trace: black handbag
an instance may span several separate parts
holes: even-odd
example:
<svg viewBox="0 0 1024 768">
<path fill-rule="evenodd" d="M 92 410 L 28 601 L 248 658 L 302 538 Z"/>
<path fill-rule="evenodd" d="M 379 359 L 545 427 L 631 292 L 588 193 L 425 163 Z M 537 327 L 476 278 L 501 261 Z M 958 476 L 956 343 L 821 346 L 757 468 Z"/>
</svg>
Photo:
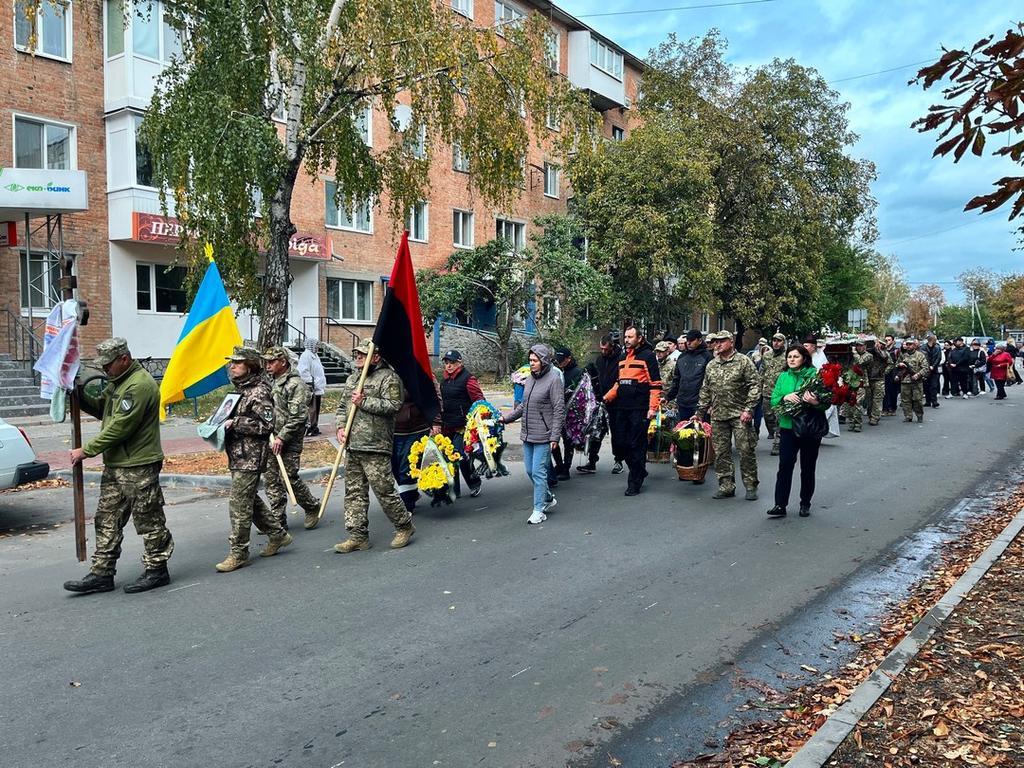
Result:
<svg viewBox="0 0 1024 768">
<path fill-rule="evenodd" d="M 828 422 L 825 414 L 822 410 L 812 407 L 802 409 L 792 417 L 793 424 L 792 428 L 795 438 L 802 440 L 822 440 L 829 432 Z"/>
</svg>

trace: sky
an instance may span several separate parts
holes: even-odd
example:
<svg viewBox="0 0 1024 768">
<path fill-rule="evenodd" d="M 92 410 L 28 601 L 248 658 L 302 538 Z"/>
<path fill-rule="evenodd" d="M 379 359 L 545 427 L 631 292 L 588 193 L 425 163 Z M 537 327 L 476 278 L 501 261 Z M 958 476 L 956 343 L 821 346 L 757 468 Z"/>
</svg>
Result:
<svg viewBox="0 0 1024 768">
<path fill-rule="evenodd" d="M 729 43 L 727 59 L 738 66 L 756 66 L 780 57 L 817 70 L 850 106 L 848 117 L 852 129 L 860 137 L 850 154 L 875 162 L 878 177 L 872 188 L 877 201 L 878 251 L 897 256 L 912 290 L 923 282 L 942 285 L 950 304 L 964 300 L 954 278 L 965 269 L 981 265 L 999 272 L 1024 271 L 1023 255 L 1014 251 L 1018 238 L 1017 227 L 1008 221 L 1009 205 L 984 216 L 962 209 L 971 197 L 991 191 L 993 182 L 1006 175 L 1020 175 L 1021 167 L 1004 158 L 966 154 L 958 165 L 948 158 L 933 158 L 936 133 L 919 134 L 910 124 L 941 100 L 941 84 L 927 90 L 907 84 L 919 68 L 937 60 L 943 48 L 966 48 L 991 33 L 1000 38 L 1015 20 L 1007 0 L 772 0 L 727 6 L 616 15 L 590 15 L 722 3 L 728 0 L 563 0 L 557 4 L 641 58 L 673 31 L 682 39 L 703 35 L 708 29 L 718 28 Z"/>
</svg>

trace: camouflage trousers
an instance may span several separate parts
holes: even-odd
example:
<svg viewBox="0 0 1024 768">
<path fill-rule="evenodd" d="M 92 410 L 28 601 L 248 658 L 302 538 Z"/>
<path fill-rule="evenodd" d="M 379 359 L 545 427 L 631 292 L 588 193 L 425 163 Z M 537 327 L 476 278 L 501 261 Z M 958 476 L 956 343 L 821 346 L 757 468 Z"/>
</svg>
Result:
<svg viewBox="0 0 1024 768">
<path fill-rule="evenodd" d="M 844 403 L 843 408 L 843 413 L 850 431 L 857 432 L 861 431 L 862 427 L 863 415 L 862 407 L 866 398 L 866 390 L 862 388 L 857 391 L 856 403 Z"/>
<path fill-rule="evenodd" d="M 298 474 L 300 466 L 301 443 L 296 451 L 287 445 L 280 455 L 293 490 L 298 505 L 307 513 L 318 513 L 320 503 L 313 495 L 304 481 L 300 479 Z M 263 478 L 272 513 L 285 525 L 288 500 L 287 490 L 276 458 L 270 453 Z"/>
<path fill-rule="evenodd" d="M 771 406 L 771 397 L 762 397 L 762 411 L 765 424 L 769 434 L 772 438 L 772 451 L 776 453 L 779 451 L 780 438 L 778 418 Z"/>
<path fill-rule="evenodd" d="M 869 424 L 877 424 L 880 420 L 882 411 L 885 392 L 885 382 L 883 378 L 876 380 L 869 380 L 866 385 L 864 399 L 864 403 L 869 419 Z"/>
<path fill-rule="evenodd" d="M 912 382 L 907 381 L 900 384 L 900 396 L 905 420 L 911 420 L 915 414 L 923 418 L 924 385 L 922 381 Z"/>
<path fill-rule="evenodd" d="M 756 440 L 752 425 L 743 425 L 738 417 L 730 420 L 711 420 L 713 446 L 715 451 L 714 466 L 720 489 L 729 492 L 734 492 L 736 487 L 734 465 L 732 454 L 732 445 L 734 438 L 740 461 L 740 473 L 745 488 L 749 490 L 756 489 L 758 485 L 757 463 L 755 450 Z"/>
<path fill-rule="evenodd" d="M 345 492 L 344 511 L 345 525 L 351 537 L 356 540 L 368 539 L 368 522 L 369 492 L 371 488 L 384 512 L 396 529 L 408 526 L 412 516 L 399 496 L 392 471 L 390 454 L 349 450 L 345 466 Z"/>
<path fill-rule="evenodd" d="M 95 547 L 92 560 L 92 572 L 99 575 L 114 575 L 123 540 L 123 530 L 131 516 L 137 533 L 143 538 L 144 551 L 141 562 L 148 571 L 166 565 L 174 549 L 172 537 L 167 527 L 163 506 L 164 498 L 159 482 L 162 461 L 137 467 L 105 467 L 101 478 L 100 495 L 94 520 L 95 534 Z"/>
<path fill-rule="evenodd" d="M 248 559 L 251 530 L 253 524 L 260 532 L 270 536 L 279 535 L 285 532 L 281 521 L 268 507 L 258 493 L 260 472 L 248 470 L 231 470 L 232 482 L 229 503 L 229 512 L 231 527 L 229 542 L 231 553 L 242 559 Z"/>
</svg>

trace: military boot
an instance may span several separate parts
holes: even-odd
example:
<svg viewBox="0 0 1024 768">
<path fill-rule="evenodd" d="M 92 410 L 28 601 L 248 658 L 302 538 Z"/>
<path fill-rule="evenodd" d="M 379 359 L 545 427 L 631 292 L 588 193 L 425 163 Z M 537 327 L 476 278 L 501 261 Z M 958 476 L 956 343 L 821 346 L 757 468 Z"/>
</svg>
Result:
<svg viewBox="0 0 1024 768">
<path fill-rule="evenodd" d="M 718 490 L 713 494 L 712 499 L 718 499 L 731 498 L 735 496 L 735 490 L 729 490 L 720 486 Z"/>
<path fill-rule="evenodd" d="M 106 592 L 115 590 L 114 580 L 112 574 L 104 575 L 97 574 L 90 572 L 82 580 L 71 580 L 67 581 L 63 584 L 63 588 L 68 591 L 85 594 L 97 592 Z"/>
<path fill-rule="evenodd" d="M 266 545 L 259 553 L 261 557 L 268 557 L 276 555 L 279 550 L 293 542 L 293 537 L 289 532 L 285 531 L 284 533 L 276 536 L 272 535 L 268 537 L 268 541 Z"/>
<path fill-rule="evenodd" d="M 395 534 L 389 546 L 394 549 L 402 548 L 408 545 L 415 532 L 415 528 L 411 522 L 406 526 L 397 528 Z"/>
<path fill-rule="evenodd" d="M 350 537 L 344 541 L 335 545 L 334 549 L 336 552 L 344 554 L 359 550 L 368 550 L 371 546 L 367 537 L 362 539 Z"/>
<path fill-rule="evenodd" d="M 319 525 L 320 520 L 319 509 L 311 512 L 307 511 L 305 514 L 304 528 L 307 530 L 311 530 L 315 528 Z"/>
<path fill-rule="evenodd" d="M 166 564 L 164 564 L 152 569 L 146 569 L 142 575 L 133 582 L 123 587 L 124 592 L 130 594 L 145 592 L 155 588 L 165 586 L 171 582 Z"/>
<path fill-rule="evenodd" d="M 215 565 L 216 570 L 222 573 L 231 572 L 248 565 L 249 561 L 247 557 L 231 553 L 222 561 Z"/>
</svg>

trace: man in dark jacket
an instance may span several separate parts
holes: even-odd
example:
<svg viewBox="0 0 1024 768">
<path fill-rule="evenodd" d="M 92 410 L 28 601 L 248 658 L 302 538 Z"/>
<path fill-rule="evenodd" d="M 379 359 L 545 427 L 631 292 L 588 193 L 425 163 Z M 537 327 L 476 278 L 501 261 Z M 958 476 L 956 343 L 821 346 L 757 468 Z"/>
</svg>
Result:
<svg viewBox="0 0 1024 768">
<path fill-rule="evenodd" d="M 442 401 L 442 416 L 441 433 L 450 438 L 456 451 L 464 456 L 460 461 L 460 470 L 473 497 L 478 496 L 482 489 L 482 483 L 464 449 L 464 433 L 469 409 L 474 402 L 485 399 L 478 381 L 464 366 L 461 352 L 452 349 L 443 356 L 444 375 L 440 385 Z M 461 494 L 460 474 L 456 474 L 455 481 L 456 497 Z"/>
<path fill-rule="evenodd" d="M 925 345 L 921 350 L 925 355 L 929 366 L 924 388 L 925 400 L 925 406 L 939 408 L 938 397 L 940 386 L 939 377 L 943 359 L 942 349 L 938 344 L 936 334 L 929 334 Z"/>
<path fill-rule="evenodd" d="M 671 400 L 675 399 L 677 403 L 677 418 L 681 421 L 690 419 L 696 411 L 701 387 L 704 380 L 705 368 L 713 356 L 700 331 L 694 329 L 687 332 L 685 346 L 681 351 L 676 363 L 676 372 L 665 399 Z"/>
<path fill-rule="evenodd" d="M 662 384 L 657 360 L 653 348 L 637 328 L 630 326 L 624 333 L 625 350 L 618 360 L 618 380 L 604 396 L 605 402 L 615 402 L 615 409 L 611 424 L 613 451 L 618 455 L 624 456 L 629 472 L 625 495 L 633 496 L 638 494 L 647 475 L 646 466 L 647 436 L 648 422 L 657 412 L 662 397 Z"/>
<path fill-rule="evenodd" d="M 559 347 L 555 349 L 554 364 L 562 370 L 565 393 L 565 401 L 568 406 L 569 399 L 574 395 L 581 380 L 587 372 L 578 365 L 571 351 L 566 347 Z M 556 476 L 558 481 L 565 481 L 571 478 L 570 471 L 575 449 L 573 444 L 563 430 L 561 450 L 554 454 Z"/>
<path fill-rule="evenodd" d="M 970 396 L 972 371 L 970 363 L 970 351 L 965 345 L 963 337 L 957 337 L 954 341 L 954 347 L 947 357 L 952 381 L 951 393 L 953 397 L 960 396 L 965 400 Z"/>
<path fill-rule="evenodd" d="M 593 362 L 587 365 L 586 370 L 590 376 L 596 400 L 600 402 L 616 382 L 618 375 L 618 361 L 621 351 L 613 336 L 609 334 L 602 337 L 599 347 L 599 354 Z M 599 459 L 600 447 L 604 437 L 603 433 L 588 440 L 588 463 L 577 470 L 584 474 L 593 474 L 596 470 L 596 464 Z M 622 472 L 622 455 L 614 454 L 613 473 Z M 614 404 L 607 404 L 609 418 Z"/>
</svg>

